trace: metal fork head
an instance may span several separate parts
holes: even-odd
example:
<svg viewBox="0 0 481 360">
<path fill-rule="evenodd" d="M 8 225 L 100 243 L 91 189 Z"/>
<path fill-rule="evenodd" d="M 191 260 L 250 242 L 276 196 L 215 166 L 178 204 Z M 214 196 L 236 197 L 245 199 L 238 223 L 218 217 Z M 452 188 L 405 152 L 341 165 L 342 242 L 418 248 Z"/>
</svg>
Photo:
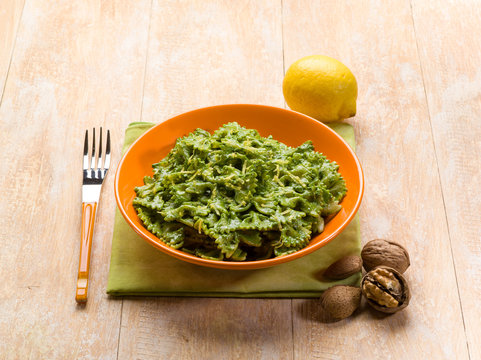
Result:
<svg viewBox="0 0 481 360">
<path fill-rule="evenodd" d="M 100 127 L 98 150 L 98 155 L 96 155 L 96 151 L 95 128 L 93 129 L 92 142 L 91 154 L 89 154 L 89 141 L 88 130 L 86 130 L 84 143 L 83 166 L 83 176 L 84 182 L 89 179 L 93 183 L 99 183 L 101 184 L 106 175 L 110 165 L 110 131 L 107 129 L 107 138 L 106 142 L 105 155 L 102 154 L 102 127 Z"/>
</svg>

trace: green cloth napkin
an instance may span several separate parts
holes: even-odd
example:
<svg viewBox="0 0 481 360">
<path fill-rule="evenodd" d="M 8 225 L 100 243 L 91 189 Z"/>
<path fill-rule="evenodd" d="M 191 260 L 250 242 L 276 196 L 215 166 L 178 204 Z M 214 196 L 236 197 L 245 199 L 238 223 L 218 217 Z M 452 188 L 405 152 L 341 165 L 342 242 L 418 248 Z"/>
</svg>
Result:
<svg viewBox="0 0 481 360">
<path fill-rule="evenodd" d="M 273 297 L 300 298 L 319 297 L 324 290 L 334 285 L 359 285 L 361 274 L 359 273 L 340 281 L 329 281 L 322 278 L 322 273 L 330 264 L 346 255 L 359 254 L 361 247 L 360 240 L 359 221 L 357 215 L 340 235 L 325 246 L 315 252 L 296 260 L 268 268 L 256 270 L 224 270 L 204 267 L 179 260 L 163 253 L 149 244 L 136 234 L 124 220 L 118 208 L 115 218 L 107 293 L 114 296 L 129 295 L 154 296 L 191 296 L 214 297 Z M 155 124 L 145 122 L 133 122 L 126 128 L 123 152 L 142 134 Z M 355 144 L 354 132 L 351 125 L 344 123 L 337 123 L 330 126 L 337 132 L 354 148 Z"/>
</svg>

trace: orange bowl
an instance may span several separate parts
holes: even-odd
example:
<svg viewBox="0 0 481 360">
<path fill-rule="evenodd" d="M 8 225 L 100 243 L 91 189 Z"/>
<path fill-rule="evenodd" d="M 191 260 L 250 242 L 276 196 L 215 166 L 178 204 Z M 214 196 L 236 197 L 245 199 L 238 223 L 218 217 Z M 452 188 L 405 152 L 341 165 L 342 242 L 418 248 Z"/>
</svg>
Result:
<svg viewBox="0 0 481 360">
<path fill-rule="evenodd" d="M 327 126 L 305 115 L 286 109 L 260 105 L 237 104 L 233 105 L 224 105 L 202 108 L 179 115 L 154 126 L 135 141 L 121 159 L 115 176 L 115 194 L 118 207 L 128 224 L 147 242 L 165 253 L 185 261 L 204 266 L 226 269 L 254 269 L 267 267 L 298 259 L 324 246 L 338 235 L 352 220 L 360 205 L 364 188 L 362 168 L 358 159 L 352 149 L 340 136 Z M 212 132 L 226 123 L 234 121 L 247 128 L 255 129 L 264 137 L 271 135 L 277 140 L 291 146 L 298 146 L 308 140 L 312 140 L 315 150 L 322 153 L 330 160 L 338 163 L 340 172 L 345 180 L 348 191 L 341 203 L 342 209 L 326 223 L 324 231 L 312 239 L 307 247 L 291 254 L 265 260 L 237 262 L 208 260 L 171 248 L 144 227 L 137 215 L 132 203 L 136 196 L 134 188 L 143 185 L 143 176 L 153 176 L 152 165 L 165 157 L 175 144 L 177 138 L 182 137 L 198 128 Z"/>
</svg>

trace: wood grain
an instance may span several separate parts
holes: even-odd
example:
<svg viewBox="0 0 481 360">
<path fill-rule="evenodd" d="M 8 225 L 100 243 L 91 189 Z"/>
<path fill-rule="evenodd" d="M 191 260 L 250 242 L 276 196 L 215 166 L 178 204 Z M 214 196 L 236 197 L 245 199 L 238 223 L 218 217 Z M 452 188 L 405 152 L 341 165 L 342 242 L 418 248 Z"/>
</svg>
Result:
<svg viewBox="0 0 481 360">
<path fill-rule="evenodd" d="M 197 1 L 171 1 L 154 1 L 147 65 L 142 117 L 143 121 L 161 122 L 174 115 L 201 107 L 230 103 L 254 103 L 280 106 L 284 103 L 281 86 L 283 80 L 282 61 L 281 8 L 279 2 L 238 0 L 235 5 L 221 0 Z"/>
<path fill-rule="evenodd" d="M 262 1 L 240 1 L 236 2 L 214 1 L 154 1 L 153 7 L 147 63 L 142 119 L 146 121 L 160 122 L 175 114 L 205 106 L 229 103 L 259 103 L 282 106 L 283 100 L 281 89 L 283 74 L 281 20 L 280 2 Z M 181 299 L 159 298 L 146 300 L 124 299 L 122 327 L 118 359 L 292 359 L 291 300 Z"/>
<path fill-rule="evenodd" d="M 481 359 L 481 345 L 479 341 L 481 330 L 481 310 L 478 304 L 481 294 L 480 278 L 481 274 L 481 198 L 479 190 L 481 186 L 481 163 L 478 158 L 481 151 L 481 128 L 480 124 L 481 112 L 481 40 L 479 36 L 481 12 L 481 6 L 478 2 L 468 1 L 455 3 L 438 1 L 412 1 L 415 27 L 426 92 L 447 216 L 452 248 L 471 359 Z"/>
<path fill-rule="evenodd" d="M 412 266 L 405 274 L 412 287 L 413 297 L 408 309 L 387 318 L 363 308 L 354 318 L 335 324 L 324 324 L 319 321 L 318 305 L 316 301 L 294 300 L 294 335 L 295 357 L 328 359 L 403 358 L 464 359 L 468 356 L 448 233 L 430 125 L 409 2 L 400 0 L 387 3 L 380 1 L 318 1 L 300 4 L 296 1 L 284 1 L 284 46 L 286 66 L 302 56 L 319 53 L 335 57 L 351 68 L 359 82 L 358 115 L 348 121 L 355 126 L 358 142 L 358 151 L 365 173 L 366 189 L 360 214 L 363 242 L 379 237 L 395 240 L 406 246 L 412 256 Z"/>
<path fill-rule="evenodd" d="M 95 230 L 90 273 L 89 301 L 85 307 L 77 306 L 74 299 L 80 246 L 81 184 L 81 161 L 85 128 L 102 126 L 112 129 L 113 151 L 113 165 L 119 160 L 122 130 L 130 120 L 140 118 L 141 99 L 151 1 L 138 1 L 131 3 L 116 1 L 49 2 L 31 0 L 25 6 L 0 112 L 0 173 L 0 195 L 2 202 L 0 209 L 0 340 L 0 357 L 8 359 L 116 359 L 120 323 L 121 301 L 109 301 L 105 293 L 115 204 L 113 197 L 113 174 L 109 174 L 104 187 Z"/>
<path fill-rule="evenodd" d="M 292 359 L 292 325 L 290 315 L 291 300 L 259 300 L 196 298 L 133 299 L 129 298 L 124 300 L 124 309 L 122 321 L 119 359 L 273 359 Z"/>
<path fill-rule="evenodd" d="M 0 100 L 2 99 L 4 87 L 10 65 L 10 62 L 14 47 L 17 31 L 24 5 L 24 1 L 12 0 L 4 0 L 0 2 Z"/>
</svg>

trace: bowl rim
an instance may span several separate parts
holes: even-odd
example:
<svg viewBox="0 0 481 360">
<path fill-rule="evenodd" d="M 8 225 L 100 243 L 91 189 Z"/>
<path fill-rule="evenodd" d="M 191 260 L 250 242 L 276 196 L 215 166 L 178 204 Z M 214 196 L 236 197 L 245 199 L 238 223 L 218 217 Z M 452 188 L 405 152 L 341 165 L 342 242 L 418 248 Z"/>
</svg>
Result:
<svg viewBox="0 0 481 360">
<path fill-rule="evenodd" d="M 176 258 L 190 263 L 213 268 L 233 270 L 238 270 L 257 269 L 269 267 L 298 259 L 317 250 L 326 245 L 339 235 L 353 219 L 359 209 L 364 193 L 364 174 L 359 160 L 356 154 L 349 144 L 338 134 L 327 125 L 309 116 L 293 110 L 267 105 L 241 103 L 239 104 L 226 104 L 209 106 L 195 109 L 169 117 L 168 119 L 156 124 L 139 136 L 129 147 L 122 156 L 117 166 L 114 183 L 114 189 L 117 206 L 123 217 L 132 229 L 146 241 L 151 245 L 165 253 Z M 130 152 L 146 135 L 160 126 L 164 126 L 168 122 L 174 122 L 177 118 L 187 116 L 193 113 L 198 112 L 221 108 L 235 108 L 238 107 L 246 107 L 287 112 L 302 116 L 308 120 L 317 123 L 323 127 L 342 142 L 354 160 L 359 178 L 359 192 L 352 209 L 345 220 L 334 231 L 321 241 L 312 246 L 308 246 L 293 253 L 273 258 L 261 260 L 236 262 L 204 259 L 170 247 L 155 235 L 149 232 L 145 227 L 139 228 L 128 215 L 122 204 L 119 192 L 119 182 L 120 172 L 125 160 Z M 142 230 L 147 231 L 160 241 L 155 241 L 144 234 Z"/>
</svg>

